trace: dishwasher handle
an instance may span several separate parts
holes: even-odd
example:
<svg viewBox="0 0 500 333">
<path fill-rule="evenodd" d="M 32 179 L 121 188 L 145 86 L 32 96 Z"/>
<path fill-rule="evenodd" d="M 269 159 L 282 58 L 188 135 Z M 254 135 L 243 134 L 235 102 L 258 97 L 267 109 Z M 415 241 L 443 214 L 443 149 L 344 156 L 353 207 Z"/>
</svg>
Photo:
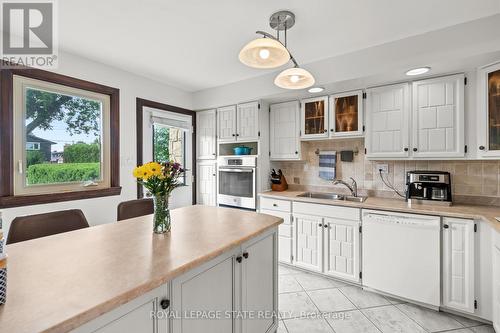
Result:
<svg viewBox="0 0 500 333">
<path fill-rule="evenodd" d="M 377 223 L 398 225 L 405 226 L 426 226 L 439 228 L 439 219 L 431 218 L 424 218 L 404 216 L 384 214 L 378 214 L 370 213 L 366 215 L 365 214 L 363 222 L 368 223 Z"/>
</svg>

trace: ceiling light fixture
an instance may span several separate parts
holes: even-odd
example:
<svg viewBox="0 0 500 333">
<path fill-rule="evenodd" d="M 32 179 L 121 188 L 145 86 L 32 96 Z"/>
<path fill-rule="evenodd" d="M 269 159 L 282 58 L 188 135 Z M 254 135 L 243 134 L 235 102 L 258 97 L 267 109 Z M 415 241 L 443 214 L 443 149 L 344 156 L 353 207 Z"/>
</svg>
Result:
<svg viewBox="0 0 500 333">
<path fill-rule="evenodd" d="M 239 54 L 239 60 L 246 65 L 255 68 L 277 68 L 287 63 L 291 60 L 295 66 L 281 72 L 275 79 L 274 83 L 278 86 L 285 89 L 304 89 L 314 85 L 315 80 L 311 73 L 299 66 L 296 60 L 287 48 L 287 32 L 295 23 L 295 15 L 289 11 L 280 11 L 271 15 L 269 22 L 271 28 L 277 31 L 277 37 L 263 31 L 255 32 L 263 36 L 250 42 L 243 47 Z M 280 39 L 280 31 L 284 31 L 284 44 Z"/>
<path fill-rule="evenodd" d="M 418 68 L 415 68 L 407 71 L 406 74 L 406 75 L 410 76 L 414 76 L 424 74 L 430 71 L 431 67 L 422 67 Z"/>
<path fill-rule="evenodd" d="M 323 87 L 313 87 L 309 89 L 308 92 L 311 93 L 319 93 L 325 90 L 324 89 Z"/>
</svg>

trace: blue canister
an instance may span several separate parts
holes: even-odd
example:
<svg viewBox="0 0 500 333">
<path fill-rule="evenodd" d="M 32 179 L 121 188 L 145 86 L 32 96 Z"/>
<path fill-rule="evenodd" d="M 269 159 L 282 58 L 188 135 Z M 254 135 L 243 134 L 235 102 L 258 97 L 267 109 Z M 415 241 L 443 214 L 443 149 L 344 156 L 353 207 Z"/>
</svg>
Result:
<svg viewBox="0 0 500 333">
<path fill-rule="evenodd" d="M 235 147 L 234 146 L 233 151 L 235 155 L 250 155 L 251 153 L 252 148 L 244 146 L 238 146 L 240 147 Z"/>
</svg>

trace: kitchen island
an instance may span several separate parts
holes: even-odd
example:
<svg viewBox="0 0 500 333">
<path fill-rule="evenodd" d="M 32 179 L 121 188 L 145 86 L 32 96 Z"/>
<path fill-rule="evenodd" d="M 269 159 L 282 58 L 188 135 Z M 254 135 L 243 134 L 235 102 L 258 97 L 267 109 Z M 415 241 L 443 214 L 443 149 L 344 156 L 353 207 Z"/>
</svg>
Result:
<svg viewBox="0 0 500 333">
<path fill-rule="evenodd" d="M 146 216 L 19 243 L 7 246 L 8 260 L 7 304 L 0 306 L 0 332 L 64 332 L 74 330 L 81 332 L 231 332 L 236 331 L 265 333 L 274 330 L 278 320 L 271 315 L 255 319 L 241 318 L 229 312 L 277 311 L 277 227 L 283 220 L 277 217 L 238 210 L 203 206 L 191 206 L 172 211 L 172 231 L 168 234 L 158 235 L 152 233 L 152 216 Z M 214 311 L 221 311 L 219 319 L 206 319 Z M 170 311 L 176 315 L 166 316 L 165 311 Z M 194 313 L 188 311 L 204 311 Z"/>
</svg>

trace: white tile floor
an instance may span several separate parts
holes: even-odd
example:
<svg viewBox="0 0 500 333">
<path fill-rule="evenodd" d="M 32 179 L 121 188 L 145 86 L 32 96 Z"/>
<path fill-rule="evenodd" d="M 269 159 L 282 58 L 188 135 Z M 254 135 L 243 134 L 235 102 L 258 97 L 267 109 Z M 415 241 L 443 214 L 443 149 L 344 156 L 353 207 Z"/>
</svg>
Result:
<svg viewBox="0 0 500 333">
<path fill-rule="evenodd" d="M 394 332 L 403 333 L 435 332 L 464 333 L 495 333 L 492 327 L 476 321 L 453 315 L 434 311 L 369 292 L 365 291 L 358 287 L 286 266 L 280 265 L 279 270 L 279 309 L 281 317 L 277 333 L 390 333 Z"/>
</svg>

